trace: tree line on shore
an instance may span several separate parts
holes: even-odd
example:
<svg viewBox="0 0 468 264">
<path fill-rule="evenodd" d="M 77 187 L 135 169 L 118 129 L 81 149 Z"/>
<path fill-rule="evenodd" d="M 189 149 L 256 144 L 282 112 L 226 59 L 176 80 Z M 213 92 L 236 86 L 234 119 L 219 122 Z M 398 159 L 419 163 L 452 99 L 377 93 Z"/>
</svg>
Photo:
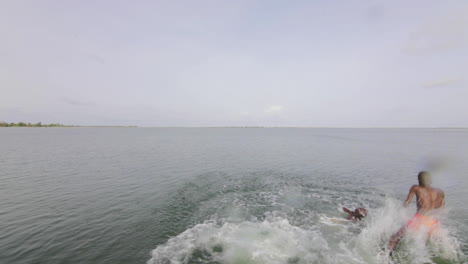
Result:
<svg viewBox="0 0 468 264">
<path fill-rule="evenodd" d="M 37 123 L 30 123 L 20 122 L 16 123 L 0 122 L 0 127 L 68 127 L 65 125 L 56 123 L 48 124 L 42 124 L 41 122 Z"/>
</svg>

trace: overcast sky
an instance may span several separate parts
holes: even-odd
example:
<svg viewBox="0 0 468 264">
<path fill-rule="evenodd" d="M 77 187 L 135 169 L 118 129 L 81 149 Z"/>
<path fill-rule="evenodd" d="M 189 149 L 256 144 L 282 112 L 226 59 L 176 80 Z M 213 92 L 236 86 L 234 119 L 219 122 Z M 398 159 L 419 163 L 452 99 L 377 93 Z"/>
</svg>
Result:
<svg viewBox="0 0 468 264">
<path fill-rule="evenodd" d="M 468 127 L 468 1 L 433 0 L 411 1 L 364 0 L 360 1 L 218 1 L 115 1 L 5 0 L 0 2 L 0 121 L 16 122 L 21 121 L 89 125 L 188 126 L 281 126 L 348 127 Z"/>
</svg>

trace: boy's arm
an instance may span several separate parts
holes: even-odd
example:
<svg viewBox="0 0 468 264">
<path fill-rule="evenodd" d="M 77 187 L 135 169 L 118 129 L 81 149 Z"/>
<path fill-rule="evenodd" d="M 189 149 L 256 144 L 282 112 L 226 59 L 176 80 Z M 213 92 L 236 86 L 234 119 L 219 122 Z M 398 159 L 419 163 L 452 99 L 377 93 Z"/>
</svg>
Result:
<svg viewBox="0 0 468 264">
<path fill-rule="evenodd" d="M 441 208 L 444 208 L 445 206 L 445 195 L 443 191 L 441 191 L 441 199 L 442 197 L 441 204 Z"/>
<path fill-rule="evenodd" d="M 347 218 L 345 219 L 351 220 L 353 218 L 354 214 L 352 211 L 347 208 L 343 207 L 342 209 L 349 214 Z"/>
<path fill-rule="evenodd" d="M 413 185 L 410 189 L 407 197 L 404 203 L 404 207 L 408 207 L 408 206 L 410 203 L 415 194 L 416 190 L 418 186 L 419 185 Z"/>
</svg>

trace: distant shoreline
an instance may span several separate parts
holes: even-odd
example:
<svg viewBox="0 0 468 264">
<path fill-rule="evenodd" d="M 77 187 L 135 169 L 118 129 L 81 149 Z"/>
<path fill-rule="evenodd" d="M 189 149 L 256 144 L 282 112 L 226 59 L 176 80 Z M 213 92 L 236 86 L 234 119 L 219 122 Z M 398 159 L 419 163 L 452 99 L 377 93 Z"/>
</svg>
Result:
<svg viewBox="0 0 468 264">
<path fill-rule="evenodd" d="M 450 129 L 457 130 L 464 130 L 468 129 L 468 127 L 321 127 L 281 126 L 139 126 L 131 125 L 127 126 L 119 125 L 67 125 L 56 123 L 47 124 L 37 123 L 28 123 L 22 122 L 14 123 L 4 122 L 0 122 L 0 127 L 95 127 L 112 128 L 112 127 L 119 128 L 187 128 L 191 129 L 196 128 L 234 128 L 238 129 L 241 128 L 245 129 L 266 128 L 264 129 L 273 128 L 283 128 L 306 129 L 435 129 L 446 130 Z"/>
<path fill-rule="evenodd" d="M 42 124 L 42 122 L 36 123 L 30 123 L 20 122 L 16 123 L 10 122 L 11 123 L 5 122 L 0 122 L 0 127 L 138 127 L 136 126 L 92 126 L 72 125 L 65 125 L 57 123 L 47 124 Z"/>
<path fill-rule="evenodd" d="M 33 126 L 0 126 L 0 128 L 90 128 L 94 127 L 99 128 L 97 127 L 104 128 L 143 128 L 145 127 L 131 126 L 89 126 L 71 125 L 66 125 L 62 126 L 43 126 L 39 127 Z M 145 128 L 149 128 L 151 127 L 147 127 Z"/>
</svg>

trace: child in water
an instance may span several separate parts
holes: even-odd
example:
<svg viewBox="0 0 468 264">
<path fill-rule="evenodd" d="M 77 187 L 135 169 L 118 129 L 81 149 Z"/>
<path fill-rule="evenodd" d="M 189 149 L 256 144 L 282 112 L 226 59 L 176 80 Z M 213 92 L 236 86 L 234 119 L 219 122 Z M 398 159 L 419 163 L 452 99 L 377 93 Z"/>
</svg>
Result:
<svg viewBox="0 0 468 264">
<path fill-rule="evenodd" d="M 355 221 L 359 221 L 366 217 L 367 215 L 367 210 L 364 208 L 358 208 L 353 211 L 349 210 L 351 209 L 345 208 L 343 207 L 342 209 L 349 214 L 347 218 L 345 219 Z"/>
</svg>

